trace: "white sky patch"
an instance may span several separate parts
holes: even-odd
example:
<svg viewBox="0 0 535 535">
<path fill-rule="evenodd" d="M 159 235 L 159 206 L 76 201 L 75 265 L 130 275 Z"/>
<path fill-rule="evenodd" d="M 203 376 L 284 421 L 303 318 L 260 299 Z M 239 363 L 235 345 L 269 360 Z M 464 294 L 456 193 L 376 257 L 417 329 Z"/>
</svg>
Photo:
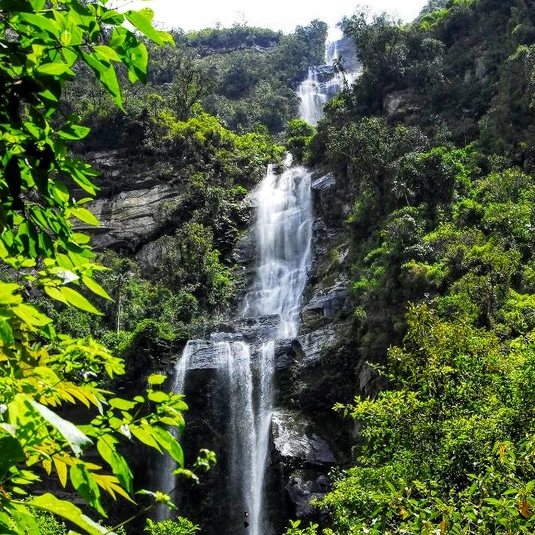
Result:
<svg viewBox="0 0 535 535">
<path fill-rule="evenodd" d="M 288 33 L 293 31 L 297 25 L 306 25 L 317 18 L 334 26 L 343 16 L 351 16 L 359 3 L 354 0 L 335 0 L 328 2 L 313 0 L 270 0 L 266 1 L 250 0 L 186 0 L 135 0 L 128 3 L 128 8 L 133 9 L 148 7 L 155 11 L 155 22 L 166 29 L 179 28 L 186 30 L 194 30 L 216 26 L 229 27 L 237 23 L 270 28 Z M 378 12 L 387 11 L 406 21 L 413 21 L 427 0 L 362 0 L 361 5 L 368 4 L 372 10 Z"/>
</svg>

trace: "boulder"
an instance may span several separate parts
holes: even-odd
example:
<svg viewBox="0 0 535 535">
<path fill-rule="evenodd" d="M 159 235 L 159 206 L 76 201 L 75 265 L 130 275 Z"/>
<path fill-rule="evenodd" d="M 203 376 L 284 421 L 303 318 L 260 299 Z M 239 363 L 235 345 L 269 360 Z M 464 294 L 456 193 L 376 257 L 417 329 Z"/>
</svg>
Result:
<svg viewBox="0 0 535 535">
<path fill-rule="evenodd" d="M 296 411 L 288 411 L 280 410 L 274 412 L 272 416 L 272 436 L 275 454 L 284 464 L 303 467 L 318 466 L 332 466 L 336 460 L 327 441 L 319 435 L 313 422 L 303 415 Z"/>
<path fill-rule="evenodd" d="M 317 475 L 316 471 L 304 470 L 296 470 L 291 473 L 285 487 L 289 497 L 295 509 L 295 515 L 297 518 L 304 519 L 310 518 L 322 513 L 311 502 L 322 499 L 328 491 L 329 487 L 329 480 L 327 475 L 323 474 Z"/>
</svg>

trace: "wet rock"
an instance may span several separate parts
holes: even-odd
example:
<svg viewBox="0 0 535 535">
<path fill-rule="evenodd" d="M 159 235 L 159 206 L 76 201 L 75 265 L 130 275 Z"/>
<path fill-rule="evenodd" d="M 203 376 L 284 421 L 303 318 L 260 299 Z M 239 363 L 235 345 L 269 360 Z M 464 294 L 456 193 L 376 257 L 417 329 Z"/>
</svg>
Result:
<svg viewBox="0 0 535 535">
<path fill-rule="evenodd" d="M 329 346 L 333 345 L 338 341 L 341 334 L 341 327 L 337 325 L 330 325 L 313 331 L 309 333 L 298 336 L 297 341 L 300 347 L 301 353 L 303 356 L 302 361 L 302 365 L 307 366 L 315 364 L 321 359 L 324 349 Z"/>
<path fill-rule="evenodd" d="M 194 340 L 189 343 L 194 344 L 194 348 L 192 348 L 192 352 L 189 357 L 188 370 L 211 369 L 218 369 L 220 366 L 220 362 L 219 353 L 215 350 L 215 346 L 214 342 L 203 340 Z"/>
<path fill-rule="evenodd" d="M 346 279 L 338 281 L 334 287 L 326 289 L 321 289 L 316 292 L 307 304 L 303 307 L 302 314 L 305 319 L 309 314 L 318 315 L 328 317 L 332 317 L 344 310 L 348 310 L 348 301 L 349 293 Z"/>
<path fill-rule="evenodd" d="M 336 180 L 332 172 L 327 174 L 313 180 L 311 184 L 311 189 L 316 191 L 327 190 L 333 188 L 336 184 Z"/>
<path fill-rule="evenodd" d="M 285 487 L 289 497 L 295 508 L 295 517 L 302 519 L 313 518 L 322 512 L 312 503 L 316 500 L 321 500 L 325 495 L 328 490 L 329 485 L 327 476 L 323 474 L 318 477 L 316 472 L 308 470 L 297 470 L 292 472 Z"/>
<path fill-rule="evenodd" d="M 242 333 L 244 339 L 253 344 L 257 343 L 258 344 L 276 339 L 280 321 L 280 315 L 267 315 L 256 318 L 242 318 L 234 322 L 236 330 Z"/>
<path fill-rule="evenodd" d="M 282 339 L 276 341 L 275 348 L 275 366 L 276 370 L 283 370 L 289 368 L 293 364 L 296 359 L 296 354 L 295 350 L 293 346 L 293 341 L 288 339 Z"/>
<path fill-rule="evenodd" d="M 274 447 L 277 457 L 287 464 L 303 466 L 329 466 L 337 462 L 326 440 L 317 434 L 314 423 L 303 415 L 295 411 L 275 411 L 272 416 L 272 436 Z"/>
<path fill-rule="evenodd" d="M 244 265 L 252 265 L 254 262 L 256 253 L 255 248 L 255 242 L 254 235 L 251 231 L 242 237 L 237 243 L 233 250 L 233 259 L 237 264 Z"/>
</svg>

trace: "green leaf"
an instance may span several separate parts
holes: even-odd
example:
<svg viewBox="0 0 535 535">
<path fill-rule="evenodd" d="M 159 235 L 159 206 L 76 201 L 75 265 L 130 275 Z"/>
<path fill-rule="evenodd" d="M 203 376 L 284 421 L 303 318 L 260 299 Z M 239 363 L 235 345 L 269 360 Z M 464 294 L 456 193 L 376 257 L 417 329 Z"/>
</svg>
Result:
<svg viewBox="0 0 535 535">
<path fill-rule="evenodd" d="M 60 291 L 68 302 L 71 305 L 82 310 L 98 315 L 103 315 L 100 311 L 93 306 L 86 298 L 76 291 L 71 288 L 67 286 L 61 286 Z"/>
<path fill-rule="evenodd" d="M 30 326 L 35 328 L 44 326 L 51 322 L 52 320 L 40 312 L 32 306 L 24 304 L 20 304 L 12 308 L 13 313 L 18 317 L 25 323 Z"/>
<path fill-rule="evenodd" d="M 17 293 L 22 289 L 20 285 L 14 283 L 10 283 L 0 282 L 0 304 L 4 305 L 13 304 L 17 304 L 22 302 L 22 297 Z"/>
<path fill-rule="evenodd" d="M 127 463 L 123 457 L 112 447 L 109 444 L 104 437 L 104 439 L 100 439 L 97 443 L 97 449 L 104 460 L 109 464 L 112 469 L 113 473 L 117 478 L 123 487 L 131 494 L 133 493 L 133 476 Z"/>
<path fill-rule="evenodd" d="M 110 94 L 119 108 L 123 111 L 124 110 L 120 88 L 114 68 L 108 61 L 100 61 L 95 55 L 84 53 L 86 52 L 81 51 L 81 55 L 83 60 L 93 71 L 98 79 Z"/>
<path fill-rule="evenodd" d="M 157 426 L 152 427 L 154 436 L 158 442 L 171 456 L 179 465 L 181 467 L 183 467 L 184 461 L 184 456 L 182 448 L 174 436 L 167 430 Z"/>
<path fill-rule="evenodd" d="M 148 429 L 137 426 L 130 426 L 130 430 L 132 434 L 139 440 L 143 443 L 151 447 L 156 449 L 161 452 L 160 447 L 158 443 L 154 438 L 152 429 L 147 425 Z"/>
<path fill-rule="evenodd" d="M 146 84 L 147 74 L 148 52 L 144 43 L 140 43 L 134 47 L 132 46 L 128 47 L 125 63 L 128 68 L 130 83 L 135 83 L 139 81 Z"/>
<path fill-rule="evenodd" d="M 108 46 L 104 45 L 98 45 L 94 47 L 94 50 L 99 57 L 103 59 L 120 62 L 122 61 L 120 57 L 116 51 Z"/>
<path fill-rule="evenodd" d="M 59 131 L 58 130 L 58 134 L 62 139 L 76 140 L 80 140 L 86 137 L 90 133 L 90 128 L 79 125 L 68 125 L 68 126 Z"/>
<path fill-rule="evenodd" d="M 90 535 L 116 535 L 104 527 L 98 524 L 82 513 L 80 509 L 71 502 L 64 500 L 60 500 L 51 494 L 47 493 L 40 496 L 34 497 L 24 503 L 30 506 L 45 510 L 57 515 L 83 529 Z"/>
<path fill-rule="evenodd" d="M 167 393 L 160 391 L 149 391 L 147 395 L 148 399 L 156 403 L 162 403 L 169 400 L 169 396 Z"/>
<path fill-rule="evenodd" d="M 80 233 L 72 233 L 72 238 L 78 245 L 82 245 L 89 244 L 91 240 L 90 236 L 86 234 Z"/>
<path fill-rule="evenodd" d="M 85 208 L 81 207 L 74 207 L 70 209 L 70 213 L 77 218 L 82 221 L 90 225 L 94 226 L 98 226 L 101 224 L 98 220 L 90 211 Z"/>
<path fill-rule="evenodd" d="M 44 16 L 39 14 L 27 13 L 19 13 L 18 15 L 20 19 L 32 25 L 41 30 L 42 29 L 46 31 L 59 40 L 60 34 L 60 28 L 57 22 Z"/>
<path fill-rule="evenodd" d="M 12 511 L 14 520 L 16 524 L 20 531 L 26 535 L 41 535 L 41 532 L 33 516 L 30 512 L 27 507 L 18 504 L 17 503 Z M 14 486 L 13 491 L 21 490 Z M 23 490 L 22 494 L 26 494 Z"/>
<path fill-rule="evenodd" d="M 113 398 L 109 400 L 109 403 L 111 407 L 116 408 L 123 411 L 129 411 L 134 408 L 139 404 L 135 401 L 131 401 L 119 398 Z"/>
<path fill-rule="evenodd" d="M 47 63 L 42 65 L 37 68 L 37 72 L 39 75 L 56 76 L 60 76 L 66 73 L 70 75 L 74 75 L 73 71 L 69 67 L 68 65 L 62 62 L 61 63 Z"/>
<path fill-rule="evenodd" d="M 137 11 L 128 11 L 124 14 L 127 20 L 138 30 L 149 39 L 160 46 L 173 45 L 174 41 L 171 35 L 166 32 L 158 31 L 153 27 L 151 22 L 154 15 L 153 11 L 147 8 Z"/>
<path fill-rule="evenodd" d="M 109 300 L 113 300 L 100 284 L 98 284 L 95 280 L 88 276 L 82 275 L 82 280 L 85 285 L 94 293 L 99 296 Z"/>
<path fill-rule="evenodd" d="M 45 5 L 46 1 L 47 0 L 30 0 L 30 3 L 35 11 L 39 11 L 43 9 Z"/>
<path fill-rule="evenodd" d="M 92 441 L 72 423 L 62 418 L 48 408 L 34 400 L 27 400 L 35 410 L 65 438 L 75 455 L 78 456 L 82 454 L 83 450 L 92 445 Z"/>
<path fill-rule="evenodd" d="M 100 490 L 93 476 L 85 464 L 79 462 L 71 467 L 69 472 L 71 481 L 74 487 L 83 499 L 100 513 L 104 516 L 107 516 L 100 501 Z"/>
<path fill-rule="evenodd" d="M 166 375 L 158 374 L 152 374 L 148 377 L 148 381 L 149 385 L 159 385 L 163 383 L 167 378 L 167 376 Z"/>
<path fill-rule="evenodd" d="M 16 464 L 25 460 L 25 456 L 23 448 L 17 439 L 9 435 L 3 435 L 0 439 L 0 479 L 12 466 L 16 466 Z"/>
<path fill-rule="evenodd" d="M 123 23 L 124 21 L 124 17 L 122 14 L 115 10 L 108 10 L 102 15 L 101 19 L 102 21 L 107 23 L 108 24 L 119 25 Z"/>
<path fill-rule="evenodd" d="M 68 305 L 68 303 L 67 299 L 66 299 L 58 288 L 53 286 L 44 286 L 44 290 L 47 295 L 53 299 Z"/>
<path fill-rule="evenodd" d="M 0 339 L 4 345 L 9 347 L 13 345 L 15 341 L 14 340 L 13 331 L 9 323 L 2 319 L 0 319 Z"/>
</svg>

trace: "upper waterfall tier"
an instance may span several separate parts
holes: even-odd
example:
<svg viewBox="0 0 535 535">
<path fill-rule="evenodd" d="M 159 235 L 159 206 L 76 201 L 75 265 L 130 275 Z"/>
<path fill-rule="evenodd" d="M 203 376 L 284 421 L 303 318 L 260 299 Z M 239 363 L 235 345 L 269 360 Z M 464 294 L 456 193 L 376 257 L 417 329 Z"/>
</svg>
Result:
<svg viewBox="0 0 535 535">
<path fill-rule="evenodd" d="M 341 31 L 337 29 L 330 29 L 325 48 L 325 65 L 309 66 L 307 79 L 302 82 L 298 90 L 298 94 L 300 98 L 300 117 L 309 124 L 316 125 L 321 116 L 323 105 L 341 91 L 345 84 L 351 85 L 358 75 L 359 67 L 356 51 L 352 41 L 342 35 Z"/>
</svg>

